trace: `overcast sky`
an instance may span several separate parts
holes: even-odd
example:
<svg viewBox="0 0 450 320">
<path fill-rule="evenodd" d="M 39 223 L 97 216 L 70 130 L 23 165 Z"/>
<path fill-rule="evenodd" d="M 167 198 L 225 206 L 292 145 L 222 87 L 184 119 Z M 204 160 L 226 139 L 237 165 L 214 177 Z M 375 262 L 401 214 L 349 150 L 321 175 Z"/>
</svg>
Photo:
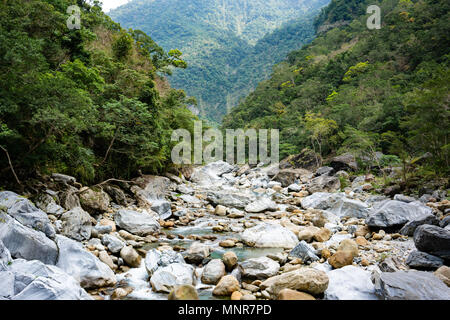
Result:
<svg viewBox="0 0 450 320">
<path fill-rule="evenodd" d="M 121 5 L 125 4 L 131 0 L 101 0 L 103 3 L 103 11 L 108 12 L 108 11 L 117 7 Z"/>
</svg>

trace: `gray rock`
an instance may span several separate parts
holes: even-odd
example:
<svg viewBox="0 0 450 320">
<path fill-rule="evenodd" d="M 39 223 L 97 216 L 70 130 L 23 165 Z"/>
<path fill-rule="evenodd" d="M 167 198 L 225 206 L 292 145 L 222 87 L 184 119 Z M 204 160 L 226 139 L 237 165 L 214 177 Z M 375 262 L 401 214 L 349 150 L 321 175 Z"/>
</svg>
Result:
<svg viewBox="0 0 450 320">
<path fill-rule="evenodd" d="M 241 265 L 242 271 L 242 277 L 246 279 L 250 279 L 252 280 L 256 279 L 263 280 L 276 275 L 279 271 L 280 267 L 279 263 L 269 258 L 265 257 L 255 258 L 249 259 L 239 264 Z"/>
<path fill-rule="evenodd" d="M 286 187 L 299 181 L 306 182 L 310 180 L 313 176 L 313 173 L 307 170 L 298 168 L 300 169 L 285 169 L 279 170 L 279 171 L 273 179 L 275 181 L 281 183 L 282 187 Z"/>
<path fill-rule="evenodd" d="M 407 203 L 399 201 L 394 200 L 390 200 L 385 202 L 380 208 L 373 209 L 366 220 L 366 224 L 372 227 L 377 227 L 384 228 L 388 227 L 401 226 L 411 221 L 418 220 L 422 219 L 428 216 L 432 213 L 432 209 L 421 204 L 417 202 L 411 203 Z"/>
<path fill-rule="evenodd" d="M 329 280 L 328 287 L 325 293 L 325 300 L 376 300 L 378 299 L 375 293 L 375 288 L 371 280 L 371 273 L 355 266 L 346 266 L 342 268 L 333 270 L 327 273 Z"/>
<path fill-rule="evenodd" d="M 145 259 L 145 265 L 148 275 L 151 277 L 156 270 L 174 263 L 179 263 L 184 264 L 185 260 L 181 254 L 172 250 L 165 250 L 161 251 L 157 249 L 152 249 L 147 252 Z"/>
<path fill-rule="evenodd" d="M 414 242 L 418 250 L 437 256 L 446 260 L 450 260 L 450 230 L 431 225 L 422 225 L 417 228 L 414 234 Z"/>
<path fill-rule="evenodd" d="M 245 211 L 246 211 L 250 213 L 258 213 L 266 211 L 275 211 L 278 209 L 278 205 L 273 201 L 268 198 L 263 198 L 249 204 L 245 207 Z"/>
<path fill-rule="evenodd" d="M 25 198 L 20 196 L 13 192 L 5 191 L 0 193 L 0 206 L 5 208 L 5 209 L 9 215 L 25 226 L 36 230 L 45 233 L 47 237 L 54 238 L 56 233 L 46 213 L 36 207 L 32 202 Z"/>
<path fill-rule="evenodd" d="M 9 251 L 12 257 L 16 258 L 22 258 L 28 260 L 39 260 L 46 264 L 53 265 L 55 264 L 58 256 L 58 249 L 54 241 L 46 237 L 46 235 L 42 232 L 31 229 L 23 225 L 5 213 L 0 212 L 0 239 Z"/>
<path fill-rule="evenodd" d="M 438 278 L 434 274 L 422 271 L 398 271 L 396 272 L 389 273 L 384 272 L 380 274 L 375 272 L 374 275 L 375 292 L 382 300 L 450 300 L 450 289 Z"/>
<path fill-rule="evenodd" d="M 95 229 L 91 229 L 91 235 L 93 238 L 93 231 L 95 231 L 97 235 L 99 235 L 108 234 L 112 232 L 112 226 L 110 225 L 102 225 L 98 224 L 93 228 Z"/>
<path fill-rule="evenodd" d="M 69 211 L 68 211 L 61 216 L 62 226 L 61 234 L 78 241 L 89 240 L 91 236 L 91 231 L 92 227 L 91 216 L 85 211 L 81 207 L 77 207 Z"/>
<path fill-rule="evenodd" d="M 67 185 L 72 185 L 76 183 L 76 179 L 74 177 L 62 174 L 57 173 L 53 173 L 51 176 L 55 182 L 58 182 Z"/>
<path fill-rule="evenodd" d="M 301 241 L 301 242 L 297 244 L 297 246 L 288 254 L 293 257 L 299 258 L 305 263 L 310 262 L 314 262 L 320 260 L 320 259 L 315 253 L 315 252 L 314 248 L 304 241 Z"/>
<path fill-rule="evenodd" d="M 69 187 L 63 191 L 60 191 L 58 194 L 60 202 L 60 204 L 63 208 L 67 210 L 71 210 L 77 207 L 81 206 L 79 198 L 77 193 L 78 191 L 79 190 L 71 186 L 67 186 Z"/>
<path fill-rule="evenodd" d="M 36 260 L 28 261 L 22 259 L 18 259 L 13 261 L 8 272 L 0 272 L 0 281 L 2 285 L 0 289 L 0 297 L 13 300 L 92 300 L 85 290 L 81 288 L 78 282 L 72 277 L 63 272 L 62 270 L 54 266 L 50 266 Z"/>
<path fill-rule="evenodd" d="M 411 268 L 421 270 L 435 270 L 442 266 L 444 263 L 443 259 L 440 258 L 429 254 L 424 252 L 416 251 L 412 251 L 409 255 L 406 261 L 406 264 Z"/>
<path fill-rule="evenodd" d="M 63 236 L 57 235 L 56 240 L 60 253 L 56 266 L 76 279 L 83 288 L 101 288 L 115 285 L 117 281 L 113 271 L 104 263 L 91 253 L 84 249 L 82 245 L 79 243 Z"/>
<path fill-rule="evenodd" d="M 439 226 L 442 228 L 444 228 L 448 226 L 449 224 L 450 226 L 450 215 L 447 216 L 441 220 Z"/>
<path fill-rule="evenodd" d="M 400 194 L 397 194 L 394 196 L 394 200 L 401 201 L 401 202 L 410 203 L 416 201 L 418 201 L 413 197 L 411 197 Z"/>
<path fill-rule="evenodd" d="M 162 199 L 163 200 L 159 199 L 155 200 L 150 200 L 151 204 L 151 210 L 157 213 L 161 219 L 165 220 L 170 218 L 172 215 L 171 204 L 169 201 Z"/>
<path fill-rule="evenodd" d="M 415 231 L 418 226 L 427 224 L 428 225 L 439 225 L 439 220 L 432 214 L 428 214 L 418 219 L 411 221 L 407 223 L 401 228 L 400 233 L 404 235 L 411 236 L 413 236 Z"/>
<path fill-rule="evenodd" d="M 0 271 L 3 271 L 7 269 L 9 264 L 12 262 L 12 258 L 9 251 L 5 246 L 1 240 L 0 241 Z"/>
<path fill-rule="evenodd" d="M 398 258 L 394 257 L 388 257 L 382 261 L 378 264 L 379 269 L 383 272 L 393 272 L 400 271 L 400 269 L 402 265 Z"/>
<path fill-rule="evenodd" d="M 159 268 L 155 272 L 150 279 L 151 286 L 155 292 L 161 292 L 170 293 L 175 286 L 182 285 L 194 285 L 194 268 L 188 264 L 174 263 L 165 267 Z"/>
<path fill-rule="evenodd" d="M 316 192 L 334 192 L 339 190 L 340 188 L 340 182 L 339 178 L 326 175 L 322 175 L 311 180 L 308 185 L 307 189 L 311 195 L 312 194 Z"/>
<path fill-rule="evenodd" d="M 123 206 L 127 206 L 128 204 L 128 200 L 126 195 L 124 191 L 118 187 L 113 185 L 106 185 L 104 188 L 105 192 L 110 196 L 112 201 L 119 205 Z"/>
<path fill-rule="evenodd" d="M 350 170 L 354 171 L 358 170 L 358 165 L 353 155 L 349 153 L 344 154 L 333 158 L 330 164 L 330 166 L 334 168 L 336 171 L 345 170 Z"/>
<path fill-rule="evenodd" d="M 58 217 L 65 212 L 64 208 L 63 208 L 56 202 L 54 197 L 48 193 L 44 193 L 39 196 L 37 201 L 36 202 L 37 207 L 41 209 L 43 211 L 48 214 L 51 214 Z"/>
<path fill-rule="evenodd" d="M 332 175 L 334 171 L 335 170 L 331 167 L 325 166 L 326 167 L 321 167 L 316 170 L 315 176 L 328 175 Z"/>
<path fill-rule="evenodd" d="M 141 213 L 136 211 L 123 209 L 117 212 L 114 217 L 116 223 L 120 228 L 124 229 L 129 232 L 137 235 L 144 236 L 155 232 L 160 229 L 160 225 L 152 216 L 147 213 L 143 212 Z"/>
<path fill-rule="evenodd" d="M 181 184 L 177 186 L 177 191 L 183 194 L 192 195 L 195 193 L 194 189 L 184 184 Z"/>
<path fill-rule="evenodd" d="M 217 284 L 222 277 L 226 275 L 225 267 L 224 263 L 219 259 L 213 259 L 204 267 L 201 278 L 201 281 L 206 284 Z"/>
<path fill-rule="evenodd" d="M 233 207 L 241 209 L 248 205 L 250 203 L 256 200 L 256 198 L 254 195 L 241 192 L 225 190 L 210 190 L 207 194 L 207 200 L 211 202 L 212 204 L 217 205 L 222 205 L 228 207 Z"/>
<path fill-rule="evenodd" d="M 197 204 L 201 203 L 200 199 L 198 199 L 198 198 L 191 195 L 184 195 L 180 196 L 181 199 L 188 204 Z"/>
<path fill-rule="evenodd" d="M 330 193 L 318 192 L 306 197 L 301 200 L 302 207 L 308 209 L 308 208 L 326 210 L 330 212 L 339 217 L 347 216 L 351 217 L 362 218 L 366 218 L 370 211 L 368 205 L 358 200 L 354 200 L 346 198 L 344 193 Z"/>
<path fill-rule="evenodd" d="M 122 248 L 125 247 L 125 243 L 121 240 L 116 237 L 116 236 L 108 234 L 104 234 L 101 240 L 104 245 L 113 253 L 119 253 Z"/>
<path fill-rule="evenodd" d="M 300 185 L 296 184 L 292 184 L 288 186 L 288 191 L 293 192 L 298 192 L 302 190 L 302 187 Z"/>
<path fill-rule="evenodd" d="M 261 223 L 253 227 L 245 230 L 242 234 L 242 239 L 247 245 L 262 248 L 281 248 L 292 249 L 297 245 L 298 241 L 297 237 L 294 233 L 287 229 L 277 224 L 269 223 Z"/>
</svg>

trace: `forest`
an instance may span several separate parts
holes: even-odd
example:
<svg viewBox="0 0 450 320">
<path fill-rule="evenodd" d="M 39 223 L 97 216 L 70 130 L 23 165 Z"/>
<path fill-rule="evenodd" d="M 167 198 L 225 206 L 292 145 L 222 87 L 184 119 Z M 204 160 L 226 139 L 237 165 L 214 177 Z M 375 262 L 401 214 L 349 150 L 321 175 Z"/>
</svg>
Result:
<svg viewBox="0 0 450 320">
<path fill-rule="evenodd" d="M 373 2 L 361 0 L 347 1 L 334 0 L 316 19 L 315 24 L 318 35 L 309 45 L 288 55 L 287 59 L 276 66 L 270 79 L 260 83 L 256 89 L 224 118 L 223 128 L 280 128 L 281 157 L 298 153 L 305 147 L 315 150 L 325 158 L 350 151 L 360 159 L 382 152 L 385 156 L 381 160 L 386 164 L 408 167 L 415 163 L 421 165 L 418 175 L 425 178 L 448 176 L 450 151 L 449 70 L 449 15 L 450 3 L 446 1 L 425 0 L 421 1 L 399 0 L 385 0 L 378 2 L 382 13 L 382 25 L 380 30 L 369 30 L 365 24 L 369 16 L 364 9 Z"/>
</svg>

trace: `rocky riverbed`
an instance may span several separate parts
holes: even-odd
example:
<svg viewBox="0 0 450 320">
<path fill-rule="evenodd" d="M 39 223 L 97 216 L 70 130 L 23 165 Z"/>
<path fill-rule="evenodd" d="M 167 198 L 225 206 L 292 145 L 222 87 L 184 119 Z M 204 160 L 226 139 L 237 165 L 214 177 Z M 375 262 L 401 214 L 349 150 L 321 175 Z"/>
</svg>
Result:
<svg viewBox="0 0 450 320">
<path fill-rule="evenodd" d="M 400 194 L 390 197 L 373 193 L 372 174 L 349 178 L 349 174 L 339 166 L 312 169 L 236 166 L 223 162 L 215 162 L 202 167 L 183 171 L 184 175 L 142 176 L 130 182 L 114 180 L 92 187 L 84 187 L 71 177 L 55 173 L 43 182 L 39 194 L 33 201 L 9 191 L 0 192 L 0 299 L 223 299 L 244 300 L 267 299 L 298 300 L 331 299 L 335 300 L 410 299 L 450 299 L 450 229 L 449 202 L 445 192 L 439 190 L 418 199 Z M 349 187 L 341 188 L 341 181 L 347 181 Z"/>
</svg>

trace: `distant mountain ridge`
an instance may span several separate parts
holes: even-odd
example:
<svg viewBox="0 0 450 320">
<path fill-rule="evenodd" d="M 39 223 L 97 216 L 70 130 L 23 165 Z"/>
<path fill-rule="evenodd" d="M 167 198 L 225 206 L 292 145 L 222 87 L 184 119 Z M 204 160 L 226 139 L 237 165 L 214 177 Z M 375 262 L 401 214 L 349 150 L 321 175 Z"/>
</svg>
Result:
<svg viewBox="0 0 450 320">
<path fill-rule="evenodd" d="M 180 49 L 189 66 L 187 70 L 177 71 L 169 80 L 174 87 L 185 89 L 188 94 L 197 97 L 202 117 L 219 122 L 229 109 L 238 103 L 239 98 L 249 93 L 258 82 L 266 78 L 271 73 L 271 66 L 283 59 L 287 53 L 302 46 L 313 38 L 314 34 L 312 15 L 318 14 L 320 8 L 329 3 L 329 0 L 252 0 L 193 0 L 189 1 L 171 0 L 135 0 L 110 12 L 110 16 L 124 27 L 142 30 L 147 33 L 166 50 L 176 48 Z"/>
</svg>

